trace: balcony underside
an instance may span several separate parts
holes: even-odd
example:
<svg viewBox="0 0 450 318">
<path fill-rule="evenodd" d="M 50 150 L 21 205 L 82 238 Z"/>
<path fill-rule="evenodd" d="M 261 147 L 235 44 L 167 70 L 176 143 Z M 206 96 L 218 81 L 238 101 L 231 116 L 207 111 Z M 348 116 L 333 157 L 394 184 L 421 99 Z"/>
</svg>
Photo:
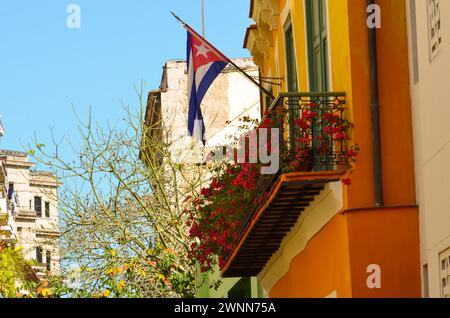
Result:
<svg viewBox="0 0 450 318">
<path fill-rule="evenodd" d="M 250 216 L 246 226 L 241 232 L 238 238 L 235 250 L 230 256 L 222 270 L 222 277 L 246 277 L 258 275 L 272 256 L 278 250 L 283 239 L 296 223 L 301 214 L 324 188 L 327 183 L 338 181 L 342 175 L 343 171 L 324 171 L 322 172 L 296 173 L 290 173 L 281 175 L 277 180 L 269 193 L 268 201 Z"/>
</svg>

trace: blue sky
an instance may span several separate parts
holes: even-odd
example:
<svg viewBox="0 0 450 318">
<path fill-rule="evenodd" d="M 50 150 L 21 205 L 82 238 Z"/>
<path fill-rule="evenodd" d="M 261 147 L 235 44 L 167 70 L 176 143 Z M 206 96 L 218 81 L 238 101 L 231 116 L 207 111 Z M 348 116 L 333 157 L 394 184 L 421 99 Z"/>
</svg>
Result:
<svg viewBox="0 0 450 318">
<path fill-rule="evenodd" d="M 201 0 L 132 0 L 128 1 L 86 0 L 48 0 L 34 1 L 17 0 L 0 3 L 0 113 L 7 132 L 0 145 L 3 149 L 25 150 L 35 133 L 40 142 L 49 144 L 51 126 L 56 136 L 70 136 L 72 140 L 77 140 L 76 119 L 72 108 L 79 114 L 85 115 L 91 105 L 94 120 L 103 123 L 120 119 L 124 113 L 119 100 L 131 105 L 136 105 L 138 101 L 133 85 L 145 80 L 147 90 L 159 87 L 163 62 L 172 59 L 185 58 L 186 32 L 168 12 L 174 11 L 199 31 L 201 30 Z M 242 47 L 245 30 L 250 22 L 248 18 L 249 0 L 206 0 L 206 37 L 229 57 L 242 57 L 250 55 Z M 81 29 L 67 29 L 67 6 L 72 3 L 81 6 Z"/>
</svg>

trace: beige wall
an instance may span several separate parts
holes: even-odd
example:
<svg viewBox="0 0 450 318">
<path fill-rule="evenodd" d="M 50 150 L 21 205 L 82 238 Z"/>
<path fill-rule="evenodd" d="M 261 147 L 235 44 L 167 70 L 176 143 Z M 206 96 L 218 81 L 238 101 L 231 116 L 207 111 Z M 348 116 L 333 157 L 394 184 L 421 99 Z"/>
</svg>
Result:
<svg viewBox="0 0 450 318">
<path fill-rule="evenodd" d="M 244 116 L 249 116 L 255 119 L 259 118 L 260 97 L 258 88 L 234 69 L 228 68 L 218 76 L 205 96 L 202 103 L 202 111 L 205 123 L 206 131 L 207 146 L 215 146 L 226 142 L 225 136 L 236 131 L 240 123 L 237 119 Z M 187 137 L 187 121 L 188 113 L 186 61 L 168 61 L 165 66 L 167 86 L 161 88 L 161 100 L 164 130 L 167 139 L 174 144 L 172 148 L 173 152 L 180 149 L 182 153 L 189 148 L 193 138 Z M 252 76 L 258 76 L 258 69 L 250 59 L 241 58 L 233 61 Z M 231 121 L 230 125 L 225 123 Z"/>
<path fill-rule="evenodd" d="M 450 277 L 441 277 L 440 254 L 450 247 L 450 126 L 449 122 L 450 110 L 450 0 L 440 0 L 440 16 L 441 28 L 439 32 L 441 39 L 440 49 L 435 53 L 430 53 L 429 14 L 427 6 L 428 0 L 407 0 L 408 4 L 411 83 L 411 90 L 413 113 L 415 163 L 417 186 L 417 195 L 420 211 L 421 260 L 422 266 L 423 296 L 441 297 L 441 284 L 443 278 L 448 279 L 450 284 Z"/>
</svg>

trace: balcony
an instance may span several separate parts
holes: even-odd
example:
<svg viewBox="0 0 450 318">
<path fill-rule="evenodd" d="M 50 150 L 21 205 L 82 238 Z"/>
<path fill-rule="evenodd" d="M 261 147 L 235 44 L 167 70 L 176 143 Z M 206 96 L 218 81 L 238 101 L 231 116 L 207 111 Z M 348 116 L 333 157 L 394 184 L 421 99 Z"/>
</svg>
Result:
<svg viewBox="0 0 450 318">
<path fill-rule="evenodd" d="M 8 205 L 8 199 L 4 195 L 0 195 L 0 224 L 0 236 L 0 240 L 4 242 L 13 242 L 17 239 L 17 235 L 14 217 L 11 212 Z"/>
<path fill-rule="evenodd" d="M 280 169 L 274 175 L 260 175 L 253 198 L 266 194 L 266 199 L 258 207 L 251 204 L 246 207 L 247 212 L 238 229 L 233 251 L 229 254 L 221 268 L 223 277 L 245 277 L 258 275 L 274 253 L 278 250 L 283 239 L 296 223 L 301 214 L 324 189 L 327 183 L 339 181 L 345 173 L 352 155 L 348 150 L 349 137 L 346 133 L 352 126 L 346 119 L 346 93 L 286 93 L 280 95 L 273 103 L 265 115 L 265 120 L 270 121 L 271 127 L 280 129 L 279 137 Z"/>
<path fill-rule="evenodd" d="M 50 228 L 43 228 L 43 227 L 36 229 L 36 237 L 39 238 L 43 239 L 52 240 L 59 238 L 61 234 L 58 229 L 57 226 L 57 224 L 55 222 L 54 227 Z"/>
<path fill-rule="evenodd" d="M 33 210 L 18 208 L 17 212 L 16 213 L 16 221 L 19 222 L 27 222 L 34 223 L 38 218 L 37 212 Z"/>
</svg>

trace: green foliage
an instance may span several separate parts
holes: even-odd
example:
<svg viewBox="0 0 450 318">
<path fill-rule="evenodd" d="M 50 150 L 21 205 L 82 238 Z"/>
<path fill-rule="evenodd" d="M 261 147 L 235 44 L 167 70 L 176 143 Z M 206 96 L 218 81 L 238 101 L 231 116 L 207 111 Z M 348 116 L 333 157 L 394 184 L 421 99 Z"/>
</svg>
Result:
<svg viewBox="0 0 450 318">
<path fill-rule="evenodd" d="M 72 144 L 69 139 L 52 136 L 53 144 L 45 145 L 34 139 L 29 153 L 37 163 L 56 174 L 62 185 L 58 191 L 58 205 L 61 235 L 60 240 L 61 267 L 66 289 L 56 289 L 74 297 L 192 297 L 195 285 L 193 260 L 188 257 L 190 238 L 186 223 L 188 215 L 183 211 L 185 199 L 200 188 L 206 171 L 196 165 L 182 164 L 177 160 L 186 150 L 181 148 L 180 153 L 174 153 L 169 142 L 162 137 L 158 128 L 147 126 L 143 121 L 147 104 L 143 99 L 143 87 L 139 93 L 139 110 L 135 111 L 125 106 L 125 117 L 122 121 L 104 126 L 93 123 L 90 113 L 87 122 L 79 121 L 80 145 Z M 61 156 L 63 147 L 69 147 L 75 159 L 69 162 Z"/>
<path fill-rule="evenodd" d="M 67 293 L 68 290 L 59 276 L 48 277 L 43 281 L 39 280 L 32 268 L 35 262 L 25 260 L 23 256 L 21 248 L 15 248 L 7 244 L 0 240 L 0 298 L 33 298 L 37 297 L 41 298 L 58 297 Z M 7 217 L 0 217 L 0 226 L 7 224 Z M 6 237 L 9 235 L 0 231 L 0 236 Z"/>
<path fill-rule="evenodd" d="M 108 257 L 108 266 L 97 269 L 87 266 L 82 266 L 79 268 L 78 275 L 74 276 L 68 286 L 77 286 L 81 279 L 94 275 L 97 278 L 96 285 L 91 288 L 84 288 L 73 287 L 66 290 L 72 297 L 99 298 L 113 298 L 117 297 L 126 298 L 163 297 L 193 297 L 192 286 L 194 278 L 191 272 L 183 269 L 175 252 L 169 249 L 164 249 L 161 245 L 148 250 L 145 257 L 126 258 L 115 250 L 110 250 Z"/>
<path fill-rule="evenodd" d="M 8 247 L 0 247 L 0 296 L 9 298 L 13 297 L 17 297 L 19 291 L 19 287 L 24 287 L 27 283 L 26 274 L 27 262 L 24 260 L 20 249 Z"/>
</svg>

